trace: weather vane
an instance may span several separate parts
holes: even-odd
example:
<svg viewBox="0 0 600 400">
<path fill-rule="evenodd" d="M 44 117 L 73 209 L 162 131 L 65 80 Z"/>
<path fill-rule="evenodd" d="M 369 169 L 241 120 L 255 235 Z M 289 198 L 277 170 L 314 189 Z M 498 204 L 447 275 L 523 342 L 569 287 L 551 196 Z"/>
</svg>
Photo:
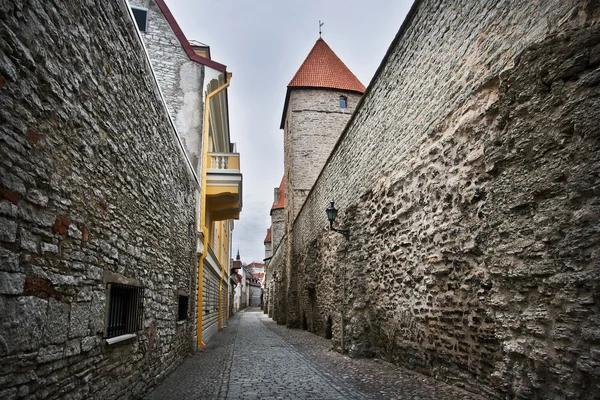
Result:
<svg viewBox="0 0 600 400">
<path fill-rule="evenodd" d="M 324 24 L 324 22 L 321 22 L 319 19 L 319 36 L 321 37 L 322 32 L 321 28 Z"/>
</svg>

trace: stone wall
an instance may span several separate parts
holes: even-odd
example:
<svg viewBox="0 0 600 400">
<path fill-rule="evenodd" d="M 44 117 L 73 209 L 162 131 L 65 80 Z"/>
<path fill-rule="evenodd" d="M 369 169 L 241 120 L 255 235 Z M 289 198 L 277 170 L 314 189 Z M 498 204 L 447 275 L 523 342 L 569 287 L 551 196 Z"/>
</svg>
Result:
<svg viewBox="0 0 600 400">
<path fill-rule="evenodd" d="M 284 224 L 287 241 L 283 243 L 285 254 L 291 254 L 295 236 L 291 234 L 293 223 L 317 177 L 361 98 L 360 94 L 339 90 L 327 89 L 295 88 L 290 91 L 284 128 L 285 192 Z M 290 258 L 284 258 L 281 293 L 289 302 L 297 303 L 298 295 L 297 286 L 299 282 L 291 271 L 293 267 Z M 295 307 L 290 307 L 284 317 L 277 321 L 292 327 L 300 327 L 301 320 Z M 347 108 L 341 109 L 339 101 L 341 95 L 347 96 Z"/>
<path fill-rule="evenodd" d="M 131 6 L 148 10 L 148 22 L 146 32 L 140 32 L 143 39 L 170 113 L 176 125 L 179 134 L 185 145 L 188 156 L 197 174 L 201 174 L 202 138 L 205 82 L 205 67 L 189 58 L 162 12 L 154 0 L 130 0 Z"/>
<path fill-rule="evenodd" d="M 345 313 L 344 350 L 353 355 L 375 355 L 492 397 L 527 398 L 585 398 L 600 391 L 599 268 L 598 264 L 600 145 L 598 140 L 600 43 L 599 8 L 595 2 L 465 2 L 417 1 L 293 225 L 288 283 L 298 297 L 288 296 L 287 312 L 321 335 L 327 335 L 326 318 L 332 316 L 334 347 L 341 348 L 341 313 Z M 337 224 L 352 231 L 350 240 L 329 231 L 324 211 L 333 196 L 340 211 Z"/>
<path fill-rule="evenodd" d="M 270 258 L 272 255 L 272 239 L 269 239 L 268 243 L 267 241 L 264 242 L 265 252 L 265 259 L 270 259 Z M 269 234 L 271 231 L 269 227 L 269 229 Z"/>
<path fill-rule="evenodd" d="M 266 264 L 265 271 L 266 290 L 268 291 L 268 315 L 272 318 L 279 324 L 285 324 L 285 312 L 286 300 L 283 289 L 284 268 L 284 262 L 285 260 L 284 253 L 286 237 L 282 237 L 282 242 L 275 250 L 271 260 Z"/>
<path fill-rule="evenodd" d="M 281 244 L 285 231 L 284 219 L 285 217 L 285 209 L 281 208 L 279 209 L 275 209 L 271 211 L 272 240 L 272 249 L 276 249 Z"/>
<path fill-rule="evenodd" d="M 285 166 L 285 180 L 286 212 L 289 216 L 288 220 L 293 221 L 296 216 L 339 137 L 362 95 L 341 90 L 323 89 L 291 88 L 289 96 L 284 132 Z M 347 108 L 341 109 L 339 101 L 341 95 L 347 96 Z"/>
<path fill-rule="evenodd" d="M 29 6 L 21 2 L 4 2 L 0 7 L 2 16 L 0 54 L 0 310 L 0 398 L 131 398 L 145 392 L 176 366 L 192 348 L 194 331 L 196 270 L 194 217 L 197 188 L 168 118 L 135 27 L 124 2 L 89 2 L 85 5 L 48 1 Z M 138 281 L 145 287 L 143 327 L 132 340 L 109 346 L 105 341 L 106 276 L 118 276 Z M 189 320 L 178 323 L 178 296 L 182 292 L 189 295 Z"/>
</svg>

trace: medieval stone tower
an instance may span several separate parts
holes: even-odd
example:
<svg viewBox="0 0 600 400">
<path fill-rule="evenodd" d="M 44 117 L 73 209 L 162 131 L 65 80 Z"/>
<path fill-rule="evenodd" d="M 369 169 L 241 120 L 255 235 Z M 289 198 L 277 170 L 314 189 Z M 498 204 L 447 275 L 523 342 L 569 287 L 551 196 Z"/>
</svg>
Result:
<svg viewBox="0 0 600 400">
<path fill-rule="evenodd" d="M 295 219 L 312 187 L 364 92 L 365 87 L 332 50 L 323 39 L 319 38 L 288 85 L 280 128 L 284 130 L 284 148 L 285 228 L 286 238 L 285 267 L 283 287 L 287 290 L 287 302 L 283 318 L 278 321 L 297 328 L 298 305 L 297 288 L 295 282 L 295 268 L 289 257 L 293 246 L 290 233 Z"/>
<path fill-rule="evenodd" d="M 280 128 L 284 130 L 284 147 L 286 199 L 286 221 L 292 223 L 295 218 L 346 124 L 365 90 L 364 86 L 337 56 L 323 39 L 319 38 L 305 60 L 288 85 Z"/>
</svg>

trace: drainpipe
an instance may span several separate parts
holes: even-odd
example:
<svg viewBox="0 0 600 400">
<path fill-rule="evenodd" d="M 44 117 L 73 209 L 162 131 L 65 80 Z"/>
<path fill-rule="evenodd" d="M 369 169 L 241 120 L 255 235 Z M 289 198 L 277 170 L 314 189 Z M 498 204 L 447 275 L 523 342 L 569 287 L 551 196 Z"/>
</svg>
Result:
<svg viewBox="0 0 600 400">
<path fill-rule="evenodd" d="M 218 313 L 218 328 L 219 332 L 223 328 L 222 323 L 222 319 L 223 315 L 222 310 L 222 293 L 223 289 L 224 269 L 222 263 L 220 259 L 221 253 L 219 248 L 219 257 L 217 257 L 219 263 L 222 269 L 219 284 L 219 290 Z M 219 221 L 218 231 L 220 240 L 222 240 L 223 231 L 222 228 L 222 221 Z"/>
<path fill-rule="evenodd" d="M 226 82 L 218 88 L 206 96 L 205 103 L 203 142 L 203 157 L 201 187 L 202 192 L 202 197 L 200 217 L 200 227 L 203 233 L 203 252 L 199 259 L 198 266 L 198 325 L 197 336 L 198 344 L 201 348 L 205 349 L 205 344 L 202 340 L 203 316 L 202 306 L 203 302 L 203 267 L 204 261 L 208 253 L 208 229 L 205 225 L 206 203 L 206 187 L 208 160 L 208 145 L 210 117 L 210 100 L 216 95 L 225 89 L 229 87 L 232 74 L 226 72 Z"/>
<path fill-rule="evenodd" d="M 343 356 L 345 349 L 344 337 L 345 325 L 345 320 L 344 322 L 345 316 L 345 282 L 346 268 L 344 262 L 343 266 L 342 281 L 342 291 L 341 314 L 341 322 L 340 326 L 341 330 L 341 353 Z"/>
</svg>

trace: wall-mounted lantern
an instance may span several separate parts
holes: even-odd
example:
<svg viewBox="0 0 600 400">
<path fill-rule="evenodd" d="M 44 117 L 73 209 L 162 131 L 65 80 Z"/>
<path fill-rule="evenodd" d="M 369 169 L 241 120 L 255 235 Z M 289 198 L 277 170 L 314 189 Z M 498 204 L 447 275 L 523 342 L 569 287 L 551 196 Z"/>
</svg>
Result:
<svg viewBox="0 0 600 400">
<path fill-rule="evenodd" d="M 330 225 L 330 230 L 344 235 L 347 240 L 349 240 L 350 236 L 350 230 L 348 229 L 337 229 L 333 227 L 333 223 L 335 220 L 337 216 L 338 211 L 335 207 L 334 205 L 334 201 L 331 201 L 330 205 L 329 206 L 326 210 L 327 215 Z"/>
</svg>

